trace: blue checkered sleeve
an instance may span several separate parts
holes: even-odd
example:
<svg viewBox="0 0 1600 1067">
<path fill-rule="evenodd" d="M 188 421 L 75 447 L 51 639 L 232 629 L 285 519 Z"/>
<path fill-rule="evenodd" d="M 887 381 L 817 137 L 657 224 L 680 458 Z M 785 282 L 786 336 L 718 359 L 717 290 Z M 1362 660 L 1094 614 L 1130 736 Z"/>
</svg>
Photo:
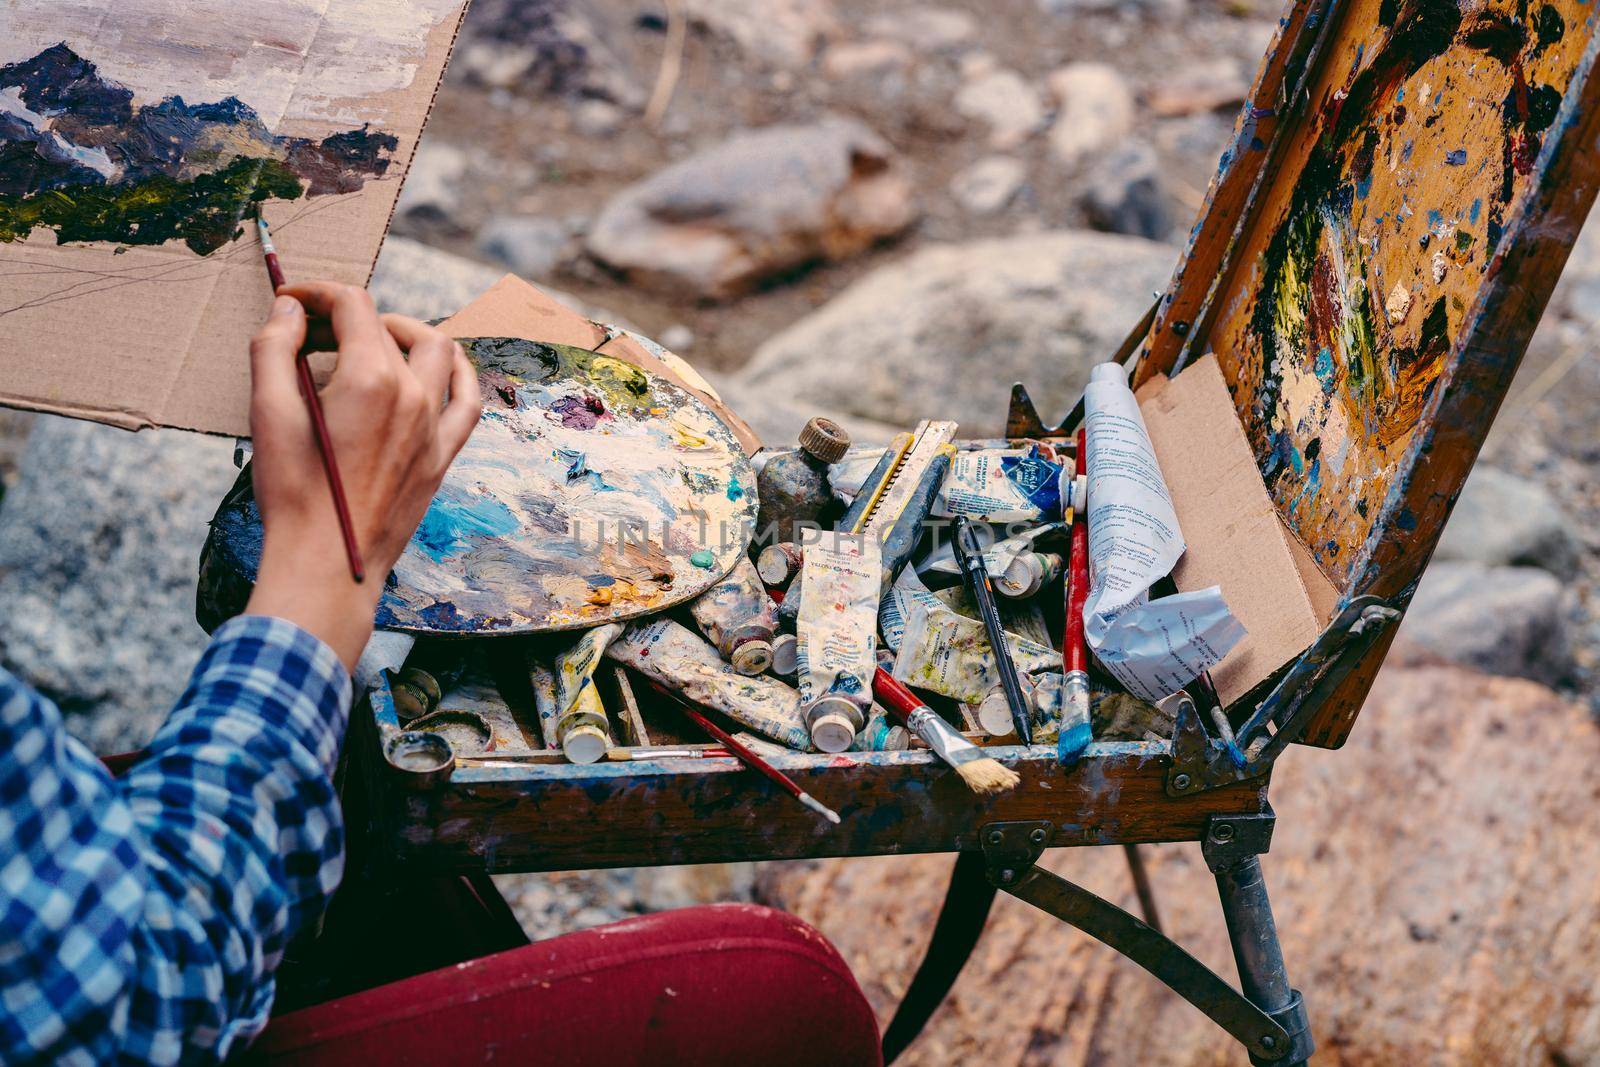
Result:
<svg viewBox="0 0 1600 1067">
<path fill-rule="evenodd" d="M 180 1063 L 220 1061 L 247 1044 L 266 1022 L 273 996 L 272 975 L 289 940 L 317 916 L 343 873 L 343 831 L 331 778 L 351 699 L 351 678 L 330 648 L 289 622 L 244 615 L 219 628 L 178 704 L 151 743 L 148 756 L 117 781 L 64 729 L 58 709 L 0 670 L 0 1063 Z"/>
</svg>

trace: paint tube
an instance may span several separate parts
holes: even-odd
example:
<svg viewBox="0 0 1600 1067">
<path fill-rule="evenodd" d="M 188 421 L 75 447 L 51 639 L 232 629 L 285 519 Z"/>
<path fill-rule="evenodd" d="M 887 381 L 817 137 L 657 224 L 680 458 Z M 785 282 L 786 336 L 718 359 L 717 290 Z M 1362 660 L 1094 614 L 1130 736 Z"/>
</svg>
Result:
<svg viewBox="0 0 1600 1067">
<path fill-rule="evenodd" d="M 693 703 L 714 710 L 784 745 L 803 751 L 811 749 L 810 737 L 799 711 L 800 698 L 796 690 L 769 676 L 743 676 L 726 663 L 712 646 L 676 621 L 659 616 L 634 622 L 606 648 L 606 655 L 671 689 Z"/>
<path fill-rule="evenodd" d="M 996 523 L 1038 521 L 1060 519 L 1062 512 L 1060 482 L 1065 466 L 1035 444 L 1030 448 L 963 451 L 954 457 L 935 500 L 933 514 L 947 518 L 963 515 L 976 520 Z"/>
<path fill-rule="evenodd" d="M 769 667 L 769 673 L 787 680 L 793 680 L 796 676 L 798 665 L 798 639 L 795 634 L 781 633 L 774 637 L 771 663 Z"/>
<path fill-rule="evenodd" d="M 910 734 L 905 728 L 894 723 L 881 708 L 874 705 L 865 725 L 857 734 L 849 749 L 851 751 L 897 751 L 909 749 L 910 744 Z"/>
<path fill-rule="evenodd" d="M 1058 553 L 1025 552 L 1017 555 L 1006 569 L 995 576 L 994 585 L 997 592 L 1012 599 L 1023 599 L 1034 596 L 1037 592 L 1060 575 L 1062 567 L 1062 558 Z"/>
<path fill-rule="evenodd" d="M 756 559 L 756 570 L 763 583 L 770 588 L 784 588 L 798 573 L 802 564 L 803 555 L 799 545 L 791 542 L 777 542 L 763 548 Z"/>
<path fill-rule="evenodd" d="M 909 686 L 935 692 L 971 705 L 981 705 L 988 694 L 1000 684 L 999 673 L 982 622 L 946 609 L 935 610 L 920 604 L 912 607 L 892 674 Z M 1059 664 L 1059 655 L 1050 648 L 1010 633 L 1006 634 L 1014 662 L 1022 675 L 1040 672 Z"/>
<path fill-rule="evenodd" d="M 612 623 L 588 631 L 568 650 L 557 657 L 554 664 L 556 679 L 556 738 L 564 754 L 572 763 L 587 764 L 599 761 L 613 744 L 604 706 L 594 682 L 594 676 L 606 647 L 622 632 L 622 624 Z"/>
<path fill-rule="evenodd" d="M 984 565 L 991 575 L 1003 574 L 1020 554 L 1032 551 L 1036 541 L 1065 529 L 1065 523 L 1051 522 L 1021 532 L 995 542 L 983 552 Z M 955 558 L 953 544 L 950 539 L 943 539 L 917 566 L 920 573 L 960 574 L 961 570 Z"/>
<path fill-rule="evenodd" d="M 805 594 L 797 616 L 798 680 L 805 720 L 818 750 L 834 753 L 848 748 L 865 722 L 866 711 L 871 702 L 871 682 L 875 666 L 876 618 L 882 586 L 881 546 L 875 535 L 855 536 L 829 531 L 807 531 L 803 540 L 804 558 L 802 573 Z"/>
<path fill-rule="evenodd" d="M 881 447 L 851 447 L 839 462 L 832 464 L 828 471 L 828 482 L 833 495 L 848 505 L 852 502 L 882 458 L 885 450 Z"/>
<path fill-rule="evenodd" d="M 772 641 L 777 629 L 776 607 L 763 586 L 754 565 L 742 555 L 727 576 L 691 603 L 688 609 L 703 633 L 740 674 L 755 675 L 767 670 L 772 658 Z"/>
<path fill-rule="evenodd" d="M 534 661 L 529 664 L 529 677 L 540 727 L 541 739 L 546 750 L 560 750 L 557 728 L 559 714 L 556 691 L 557 685 L 554 672 L 544 663 Z"/>
</svg>

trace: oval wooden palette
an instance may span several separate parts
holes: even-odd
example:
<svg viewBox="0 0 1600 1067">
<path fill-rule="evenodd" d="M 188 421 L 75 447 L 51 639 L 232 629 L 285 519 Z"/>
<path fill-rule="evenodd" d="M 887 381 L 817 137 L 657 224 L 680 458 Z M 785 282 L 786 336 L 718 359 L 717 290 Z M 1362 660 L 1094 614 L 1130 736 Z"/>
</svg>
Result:
<svg viewBox="0 0 1600 1067">
<path fill-rule="evenodd" d="M 692 599 L 720 579 L 747 548 L 756 516 L 755 471 L 732 433 L 705 403 L 680 388 L 624 361 L 578 348 L 505 338 L 462 339 L 479 373 L 484 413 L 386 584 L 376 615 L 379 627 L 436 634 L 504 634 L 585 628 L 663 610 Z M 240 492 L 226 500 L 213 523 L 210 561 L 253 581 L 260 555 L 260 519 L 252 493 Z"/>
</svg>

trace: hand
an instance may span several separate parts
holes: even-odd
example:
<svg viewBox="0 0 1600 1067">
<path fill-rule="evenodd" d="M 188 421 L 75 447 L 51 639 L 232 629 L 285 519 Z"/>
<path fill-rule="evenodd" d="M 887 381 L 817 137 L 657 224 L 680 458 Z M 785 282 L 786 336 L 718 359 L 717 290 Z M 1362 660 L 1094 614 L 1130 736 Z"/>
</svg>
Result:
<svg viewBox="0 0 1600 1067">
<path fill-rule="evenodd" d="M 460 345 L 438 330 L 405 316 L 378 315 L 368 293 L 362 288 L 321 282 L 282 287 L 267 320 L 251 341 L 252 385 L 253 487 L 265 527 L 261 564 L 246 612 L 286 618 L 327 642 L 352 670 L 368 638 L 385 579 L 423 517 L 450 463 L 477 424 L 481 404 L 477 378 Z M 350 574 L 334 506 L 296 374 L 295 357 L 308 338 L 308 314 L 329 321 L 339 360 L 329 383 L 318 392 L 367 575 L 358 585 Z"/>
</svg>

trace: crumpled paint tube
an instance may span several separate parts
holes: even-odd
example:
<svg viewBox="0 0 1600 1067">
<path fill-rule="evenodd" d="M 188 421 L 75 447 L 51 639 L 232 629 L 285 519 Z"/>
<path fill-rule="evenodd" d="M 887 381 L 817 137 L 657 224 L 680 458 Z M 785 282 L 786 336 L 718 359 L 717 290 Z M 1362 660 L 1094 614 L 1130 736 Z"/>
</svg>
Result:
<svg viewBox="0 0 1600 1067">
<path fill-rule="evenodd" d="M 907 567 L 885 593 L 880 603 L 878 619 L 884 646 L 897 653 L 901 645 L 908 615 L 913 605 L 920 604 L 931 609 L 938 609 L 945 606 L 944 602 L 921 581 L 914 568 Z"/>
<path fill-rule="evenodd" d="M 1059 519 L 1063 510 L 1059 487 L 1065 465 L 1050 458 L 1036 445 L 1029 448 L 963 451 L 954 457 L 934 503 L 933 515 L 946 518 L 964 515 L 977 520 L 1001 523 Z"/>
<path fill-rule="evenodd" d="M 547 664 L 532 660 L 529 664 L 529 676 L 534 698 L 536 712 L 538 716 L 543 747 L 548 750 L 558 750 L 560 746 L 557 730 L 559 715 L 557 699 L 557 684 L 555 674 Z"/>
<path fill-rule="evenodd" d="M 1020 555 L 1032 551 L 1036 540 L 1065 529 L 1063 522 L 1050 522 L 997 541 L 984 551 L 983 560 L 991 575 L 1003 574 Z M 944 538 L 917 566 L 918 572 L 931 572 L 960 575 L 961 571 L 954 554 L 953 541 L 949 538 Z"/>
<path fill-rule="evenodd" d="M 896 751 L 909 749 L 911 735 L 905 728 L 893 722 L 882 709 L 874 705 L 865 725 L 857 734 L 849 749 L 851 751 Z"/>
<path fill-rule="evenodd" d="M 970 705 L 979 706 L 1000 683 L 998 669 L 982 622 L 946 609 L 932 609 L 919 603 L 911 609 L 893 672 L 894 677 L 911 687 L 938 693 Z M 1035 674 L 1059 665 L 1059 656 L 1053 649 L 1008 633 L 1011 654 L 1020 674 Z M 1057 724 L 1047 722 L 1036 728 L 1035 742 L 1055 741 Z"/>
<path fill-rule="evenodd" d="M 800 698 L 796 690 L 769 676 L 742 676 L 723 660 L 713 647 L 678 622 L 660 616 L 633 622 L 606 648 L 606 656 L 670 688 L 695 704 L 712 709 L 788 747 L 802 751 L 811 750 L 810 735 L 799 713 Z"/>
<path fill-rule="evenodd" d="M 776 606 L 762 584 L 754 565 L 742 555 L 727 576 L 693 601 L 689 607 L 690 613 L 704 634 L 740 674 L 759 675 L 772 663 L 773 642 L 778 626 Z"/>
<path fill-rule="evenodd" d="M 875 666 L 876 621 L 882 585 L 881 544 L 873 534 L 859 536 L 830 531 L 807 531 L 804 537 L 801 579 L 805 590 L 795 626 L 798 639 L 798 680 L 803 714 L 817 749 L 826 752 L 846 751 L 863 725 L 872 699 L 871 682 Z"/>
<path fill-rule="evenodd" d="M 881 447 L 851 447 L 839 462 L 829 466 L 828 481 L 833 494 L 847 504 L 851 504 L 881 459 L 885 450 Z"/>
<path fill-rule="evenodd" d="M 1245 629 L 1230 612 L 1218 586 L 1150 600 L 1150 585 L 1170 573 L 1186 546 L 1140 410 L 1126 380 L 1126 369 L 1112 362 L 1095 366 L 1085 392 L 1086 458 L 1090 589 L 1083 618 L 1087 643 L 1101 664 L 1130 692 L 1152 703 L 1165 697 L 1215 665 L 1245 636 Z"/>
<path fill-rule="evenodd" d="M 561 749 L 571 762 L 579 764 L 594 763 L 601 759 L 613 744 L 604 706 L 594 682 L 594 676 L 606 647 L 624 630 L 621 623 L 610 623 L 586 632 L 574 645 L 555 659 L 555 702 L 556 712 L 555 735 Z"/>
</svg>

